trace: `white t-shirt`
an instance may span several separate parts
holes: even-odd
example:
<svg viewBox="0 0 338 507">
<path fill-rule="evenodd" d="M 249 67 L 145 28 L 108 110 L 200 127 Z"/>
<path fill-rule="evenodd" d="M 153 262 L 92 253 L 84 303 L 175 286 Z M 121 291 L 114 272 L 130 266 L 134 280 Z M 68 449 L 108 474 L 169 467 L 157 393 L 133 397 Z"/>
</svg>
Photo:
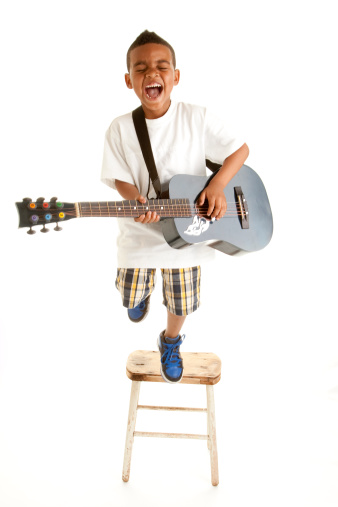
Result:
<svg viewBox="0 0 338 507">
<path fill-rule="evenodd" d="M 220 120 L 200 106 L 172 102 L 166 114 L 160 118 L 146 121 L 155 162 L 161 184 L 166 184 L 175 174 L 185 174 L 201 176 L 207 176 L 205 159 L 221 164 L 229 156 L 242 146 L 243 142 L 230 136 Z M 195 266 L 214 258 L 214 249 L 202 243 L 181 249 L 175 249 L 169 246 L 162 235 L 160 222 L 153 224 L 143 224 L 135 222 L 133 218 L 118 218 L 119 234 L 117 241 L 118 251 L 118 267 L 125 268 L 181 268 Z M 141 150 L 132 119 L 132 113 L 114 119 L 106 133 L 101 178 L 103 182 L 115 189 L 115 179 L 134 184 L 143 196 L 147 195 L 149 180 L 149 174 Z M 156 197 L 152 184 L 149 197 Z"/>
</svg>

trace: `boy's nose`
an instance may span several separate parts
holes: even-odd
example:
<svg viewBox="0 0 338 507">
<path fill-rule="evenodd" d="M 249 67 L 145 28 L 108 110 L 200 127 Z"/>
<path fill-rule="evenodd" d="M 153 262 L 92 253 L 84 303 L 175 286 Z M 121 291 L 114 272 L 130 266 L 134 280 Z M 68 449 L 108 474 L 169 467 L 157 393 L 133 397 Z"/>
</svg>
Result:
<svg viewBox="0 0 338 507">
<path fill-rule="evenodd" d="M 155 77 L 159 75 L 156 69 L 149 69 L 146 74 L 146 77 Z"/>
</svg>

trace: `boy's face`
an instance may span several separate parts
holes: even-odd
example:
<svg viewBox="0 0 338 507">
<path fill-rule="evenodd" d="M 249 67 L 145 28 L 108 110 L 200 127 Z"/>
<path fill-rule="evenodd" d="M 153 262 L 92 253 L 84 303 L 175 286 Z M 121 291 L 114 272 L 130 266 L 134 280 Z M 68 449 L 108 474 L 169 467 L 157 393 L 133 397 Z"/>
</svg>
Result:
<svg viewBox="0 0 338 507">
<path fill-rule="evenodd" d="M 149 43 L 132 50 L 130 54 L 130 69 L 129 74 L 125 74 L 125 80 L 128 88 L 133 89 L 141 102 L 146 118 L 151 119 L 155 119 L 164 115 L 170 107 L 170 95 L 174 85 L 178 85 L 180 74 L 179 70 L 174 68 L 170 49 L 162 45 L 153 43 Z"/>
</svg>

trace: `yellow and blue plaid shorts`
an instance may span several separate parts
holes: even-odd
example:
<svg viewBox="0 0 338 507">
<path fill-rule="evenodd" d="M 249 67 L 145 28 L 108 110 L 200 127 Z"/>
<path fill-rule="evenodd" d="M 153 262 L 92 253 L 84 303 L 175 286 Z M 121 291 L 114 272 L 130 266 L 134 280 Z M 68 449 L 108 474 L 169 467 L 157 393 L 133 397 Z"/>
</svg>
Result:
<svg viewBox="0 0 338 507">
<path fill-rule="evenodd" d="M 162 279 L 163 303 L 171 313 L 181 316 L 186 316 L 195 311 L 200 305 L 200 285 L 201 269 L 199 265 L 195 267 L 174 269 L 161 269 Z M 149 295 L 153 292 L 156 281 L 156 269 L 139 268 L 133 269 L 118 268 L 116 280 L 115 284 L 122 296 L 123 306 L 130 309 L 135 307 Z"/>
</svg>

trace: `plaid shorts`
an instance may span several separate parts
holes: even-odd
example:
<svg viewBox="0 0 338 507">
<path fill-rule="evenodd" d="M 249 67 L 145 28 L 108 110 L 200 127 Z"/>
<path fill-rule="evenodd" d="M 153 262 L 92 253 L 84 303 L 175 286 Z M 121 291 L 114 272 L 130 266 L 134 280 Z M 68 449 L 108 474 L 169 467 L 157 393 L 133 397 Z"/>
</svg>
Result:
<svg viewBox="0 0 338 507">
<path fill-rule="evenodd" d="M 201 271 L 200 266 L 190 268 L 170 269 L 161 269 L 163 283 L 162 287 L 163 293 L 163 303 L 172 314 L 184 316 L 194 312 L 200 306 L 200 281 Z M 130 269 L 118 268 L 116 280 L 115 284 L 122 296 L 123 306 L 130 309 L 135 307 L 149 295 L 153 292 L 156 281 L 156 269 L 150 269 L 142 268 Z"/>
</svg>

